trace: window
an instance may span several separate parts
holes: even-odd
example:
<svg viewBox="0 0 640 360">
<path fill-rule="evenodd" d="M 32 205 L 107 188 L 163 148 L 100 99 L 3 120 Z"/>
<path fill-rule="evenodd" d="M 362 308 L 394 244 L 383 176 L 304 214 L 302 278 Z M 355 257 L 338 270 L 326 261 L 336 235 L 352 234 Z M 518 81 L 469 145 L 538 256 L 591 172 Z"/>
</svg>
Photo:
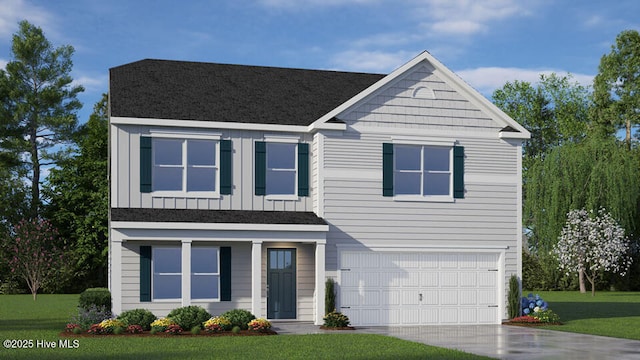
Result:
<svg viewBox="0 0 640 360">
<path fill-rule="evenodd" d="M 219 282 L 220 277 L 219 268 L 219 253 L 218 248 L 191 247 L 191 299 L 215 299 L 219 298 L 220 289 Z"/>
<path fill-rule="evenodd" d="M 296 148 L 297 144 L 287 143 L 266 143 L 266 150 L 267 167 L 266 172 L 266 195 L 295 195 L 296 191 L 296 176 L 297 172 L 296 161 Z"/>
<path fill-rule="evenodd" d="M 155 138 L 153 142 L 153 158 L 152 187 L 153 191 L 176 191 L 199 192 L 217 192 L 218 172 L 217 141 L 208 140 Z"/>
<path fill-rule="evenodd" d="M 394 186 L 396 195 L 449 196 L 451 193 L 451 148 L 447 147 L 398 145 L 394 147 Z"/>
<path fill-rule="evenodd" d="M 383 143 L 383 196 L 397 196 L 401 199 L 428 199 L 436 201 L 446 201 L 456 198 L 464 198 L 464 150 L 462 146 L 450 146 L 437 144 L 421 145 Z"/>
<path fill-rule="evenodd" d="M 309 143 L 281 142 L 269 142 L 257 141 L 255 144 L 255 195 L 264 195 L 271 196 L 267 199 L 292 199 L 298 196 L 309 196 Z"/>
<path fill-rule="evenodd" d="M 153 262 L 153 299 L 177 299 L 181 298 L 181 248 L 177 247 L 154 247 L 152 256 Z"/>
</svg>

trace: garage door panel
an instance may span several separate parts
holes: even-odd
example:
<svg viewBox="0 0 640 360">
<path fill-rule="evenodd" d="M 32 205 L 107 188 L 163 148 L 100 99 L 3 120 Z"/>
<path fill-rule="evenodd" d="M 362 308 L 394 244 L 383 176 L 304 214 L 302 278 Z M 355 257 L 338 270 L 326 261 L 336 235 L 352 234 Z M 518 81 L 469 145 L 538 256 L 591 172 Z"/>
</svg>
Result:
<svg viewBox="0 0 640 360">
<path fill-rule="evenodd" d="M 340 305 L 353 325 L 369 325 L 470 324 L 497 324 L 500 320 L 498 304 L 498 267 L 499 254 L 443 252 L 424 252 L 404 253 L 400 252 L 342 251 L 340 257 L 340 286 L 341 292 Z"/>
</svg>

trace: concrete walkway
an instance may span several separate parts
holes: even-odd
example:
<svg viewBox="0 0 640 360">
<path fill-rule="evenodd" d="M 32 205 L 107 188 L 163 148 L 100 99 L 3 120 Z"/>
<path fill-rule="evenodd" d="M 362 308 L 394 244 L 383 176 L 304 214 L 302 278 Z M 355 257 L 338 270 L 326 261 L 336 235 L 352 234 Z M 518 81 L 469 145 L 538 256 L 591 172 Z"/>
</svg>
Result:
<svg viewBox="0 0 640 360">
<path fill-rule="evenodd" d="M 564 359 L 601 360 L 606 359 L 627 360 L 640 360 L 640 341 L 605 337 L 506 325 L 478 325 L 476 326 L 427 326 L 393 327 L 358 327 L 353 333 L 364 333 L 379 334 L 440 347 L 456 349 L 470 353 L 501 359 L 527 360 L 534 359 Z M 335 333 L 337 331 L 325 331 L 310 323 L 298 322 L 273 322 L 273 329 L 280 334 L 302 334 Z"/>
</svg>

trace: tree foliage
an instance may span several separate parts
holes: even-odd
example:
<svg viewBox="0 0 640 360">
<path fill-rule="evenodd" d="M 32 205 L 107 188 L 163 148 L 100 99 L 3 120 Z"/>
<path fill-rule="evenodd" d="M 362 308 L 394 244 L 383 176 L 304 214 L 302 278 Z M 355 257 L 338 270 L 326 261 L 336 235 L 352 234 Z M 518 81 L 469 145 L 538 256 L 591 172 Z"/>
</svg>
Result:
<svg viewBox="0 0 640 360">
<path fill-rule="evenodd" d="M 6 237 L 3 245 L 11 272 L 23 279 L 27 284 L 35 301 L 38 292 L 47 282 L 55 278 L 64 264 L 64 247 L 57 247 L 58 232 L 48 221 L 40 219 L 21 220 Z"/>
<path fill-rule="evenodd" d="M 604 272 L 612 272 L 624 276 L 629 269 L 631 264 L 629 242 L 622 227 L 617 222 L 605 209 L 601 208 L 597 213 L 583 209 L 570 211 L 567 215 L 567 219 L 558 242 L 552 249 L 558 259 L 560 268 L 568 273 L 582 271 L 592 286 L 592 295 L 595 295 L 595 285 L 598 278 Z"/>
<path fill-rule="evenodd" d="M 603 134 L 611 134 L 620 126 L 624 126 L 626 147 L 631 148 L 632 136 L 631 132 L 634 125 L 640 124 L 640 34 L 635 30 L 627 30 L 620 33 L 616 38 L 616 43 L 611 48 L 611 52 L 602 56 L 599 67 L 599 72 L 594 80 L 594 116 L 604 129 Z"/>
<path fill-rule="evenodd" d="M 80 127 L 74 138 L 77 148 L 77 154 L 60 162 L 58 167 L 50 171 L 48 183 L 43 190 L 43 197 L 47 200 L 46 215 L 60 230 L 62 236 L 69 240 L 74 275 L 81 288 L 68 290 L 80 291 L 87 287 L 106 286 L 108 241 L 108 130 L 107 95 L 103 94 L 102 98 L 94 107 L 94 111 L 87 122 Z"/>
<path fill-rule="evenodd" d="M 41 167 L 54 164 L 65 155 L 66 149 L 59 146 L 69 140 L 77 125 L 76 111 L 82 106 L 75 96 L 84 89 L 73 85 L 71 76 L 73 47 L 65 46 L 54 48 L 44 35 L 42 30 L 26 21 L 21 21 L 17 33 L 13 35 L 11 52 L 13 59 L 6 66 L 6 71 L 0 69 L 0 116 L 1 126 L 4 137 L 1 144 L 4 164 L 14 167 L 24 167 L 29 174 L 31 186 L 30 207 L 30 217 L 37 217 L 40 209 L 40 195 Z"/>
<path fill-rule="evenodd" d="M 570 210 L 584 208 L 595 211 L 602 207 L 607 208 L 629 234 L 637 234 L 638 218 L 638 206 L 640 199 L 640 170 L 637 151 L 628 151 L 614 139 L 589 139 L 579 143 L 569 143 L 551 150 L 543 160 L 536 161 L 529 172 L 524 203 L 524 216 L 525 226 L 531 230 L 529 245 L 540 254 L 548 253 L 556 242 L 564 224 L 566 215 Z"/>
</svg>

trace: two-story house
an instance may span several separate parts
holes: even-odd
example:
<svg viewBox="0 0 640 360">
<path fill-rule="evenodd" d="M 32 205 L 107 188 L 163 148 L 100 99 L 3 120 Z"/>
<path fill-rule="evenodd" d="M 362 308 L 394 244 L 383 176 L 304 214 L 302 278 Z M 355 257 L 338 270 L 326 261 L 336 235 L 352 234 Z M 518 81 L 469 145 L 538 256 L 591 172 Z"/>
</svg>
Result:
<svg viewBox="0 0 640 360">
<path fill-rule="evenodd" d="M 201 305 L 213 314 L 240 307 L 267 319 L 291 319 L 323 323 L 326 278 L 337 281 L 337 307 L 356 325 L 496 324 L 506 317 L 506 290 L 510 275 L 521 275 L 521 144 L 530 134 L 425 51 L 388 75 L 175 61 L 143 60 L 110 69 L 110 217 L 109 280 L 114 312 L 146 307 L 160 317 L 180 306 Z"/>
</svg>

